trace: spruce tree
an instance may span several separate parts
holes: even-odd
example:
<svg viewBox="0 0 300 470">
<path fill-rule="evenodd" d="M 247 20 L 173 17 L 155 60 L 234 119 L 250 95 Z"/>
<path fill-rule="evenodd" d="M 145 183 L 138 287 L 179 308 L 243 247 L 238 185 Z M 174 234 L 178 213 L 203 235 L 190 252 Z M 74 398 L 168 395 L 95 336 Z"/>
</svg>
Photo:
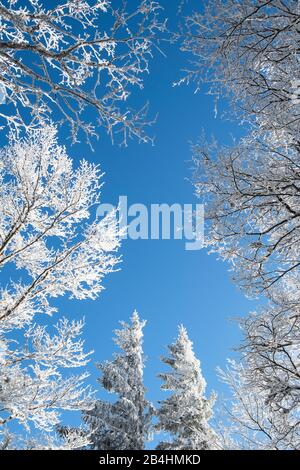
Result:
<svg viewBox="0 0 300 470">
<path fill-rule="evenodd" d="M 120 322 L 122 328 L 114 331 L 115 335 L 114 341 L 121 351 L 115 354 L 113 360 L 104 362 L 97 366 L 103 373 L 98 380 L 105 390 L 118 396 L 116 402 L 110 402 L 102 400 L 97 401 L 94 409 L 84 414 L 84 420 L 87 424 L 91 433 L 91 448 L 99 450 L 130 450 L 143 449 L 149 436 L 153 411 L 152 405 L 145 398 L 145 388 L 143 384 L 143 376 L 144 360 L 142 346 L 145 321 L 141 321 L 136 310 L 132 315 L 130 323 Z"/>
<path fill-rule="evenodd" d="M 195 356 L 192 343 L 189 339 L 186 329 L 182 326 L 179 327 L 179 334 L 175 342 L 167 347 L 170 353 L 168 357 L 162 357 L 162 361 L 173 369 L 170 372 L 158 374 L 163 381 L 161 388 L 162 390 L 171 392 L 170 396 L 164 400 L 159 402 L 160 406 L 157 412 L 158 422 L 155 429 L 159 432 L 166 433 L 167 439 L 158 444 L 157 449 L 162 450 L 206 450 L 215 448 L 216 444 L 216 437 L 209 423 L 212 413 L 212 408 L 215 400 L 213 396 L 208 400 L 205 395 L 206 382 L 201 373 L 200 362 Z"/>
</svg>

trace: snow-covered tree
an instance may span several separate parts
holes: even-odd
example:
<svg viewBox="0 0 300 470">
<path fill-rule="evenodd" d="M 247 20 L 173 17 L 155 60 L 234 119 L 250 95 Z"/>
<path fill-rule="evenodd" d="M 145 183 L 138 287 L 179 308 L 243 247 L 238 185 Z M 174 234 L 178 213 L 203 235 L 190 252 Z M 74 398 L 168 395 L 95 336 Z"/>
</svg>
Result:
<svg viewBox="0 0 300 470">
<path fill-rule="evenodd" d="M 104 275 L 112 271 L 118 260 L 114 252 L 119 246 L 117 223 L 115 214 L 111 213 L 101 220 L 91 220 L 91 207 L 99 202 L 100 168 L 83 160 L 77 169 L 73 168 L 72 160 L 68 157 L 64 148 L 58 145 L 55 127 L 45 127 L 31 132 L 28 137 L 20 140 L 11 135 L 10 145 L 0 152 L 0 272 L 6 267 L 15 268 L 15 278 L 2 285 L 0 292 L 0 326 L 2 330 L 20 327 L 30 322 L 34 315 L 43 313 L 50 314 L 55 311 L 55 307 L 50 305 L 49 300 L 64 295 L 77 299 L 96 298 L 103 289 L 102 282 Z"/>
<path fill-rule="evenodd" d="M 45 326 L 33 324 L 20 332 L 20 339 L 11 339 L 8 335 L 5 337 L 1 328 L 0 389 L 0 447 L 5 448 L 17 447 L 23 440 L 23 445 L 27 445 L 23 436 L 18 436 L 16 423 L 21 424 L 28 434 L 34 428 L 44 433 L 45 442 L 52 437 L 46 434 L 52 432 L 60 421 L 61 410 L 71 410 L 90 409 L 93 405 L 93 394 L 89 386 L 84 383 L 88 373 L 75 374 L 65 373 L 69 369 L 75 369 L 85 366 L 89 360 L 90 353 L 85 353 L 83 349 L 84 341 L 80 339 L 84 322 L 61 319 L 54 327 L 56 332 L 50 336 Z M 75 446 L 75 434 L 68 441 L 71 448 L 71 441 Z"/>
<path fill-rule="evenodd" d="M 206 242 L 212 250 L 231 263 L 235 276 L 235 280 L 245 288 L 248 293 L 267 291 L 275 284 L 291 277 L 299 283 L 300 251 L 300 149 L 287 144 L 283 141 L 275 141 L 273 136 L 250 135 L 233 148 L 218 147 L 199 144 L 193 148 L 196 167 L 195 178 L 195 187 L 198 195 L 205 203 L 207 230 Z"/>
<path fill-rule="evenodd" d="M 232 397 L 226 406 L 227 416 L 224 425 L 229 427 L 232 446 L 228 449 L 264 450 L 266 449 L 273 450 L 299 450 L 300 443 L 299 424 L 299 413 L 293 417 L 290 413 L 276 407 L 270 399 L 268 389 L 262 387 L 258 382 L 254 383 L 251 368 L 245 359 L 238 362 L 230 360 L 228 367 L 225 371 L 221 371 L 220 375 L 224 382 L 228 384 L 232 392 Z"/>
<path fill-rule="evenodd" d="M 97 400 L 95 407 L 91 411 L 84 413 L 84 420 L 88 426 L 91 437 L 92 448 L 100 450 L 142 450 L 150 436 L 153 407 L 145 398 L 145 388 L 143 382 L 143 375 L 144 361 L 142 348 L 144 321 L 140 320 L 138 313 L 134 311 L 130 323 L 121 322 L 121 329 L 115 330 L 115 342 L 122 352 L 116 353 L 113 360 L 98 364 L 102 374 L 99 381 L 105 390 L 116 395 L 118 399 L 114 402 Z"/>
<path fill-rule="evenodd" d="M 300 78 L 299 57 L 300 8 L 298 0 L 237 0 L 209 0 L 206 4 L 188 16 L 185 25 L 185 34 L 182 48 L 193 56 L 185 78 L 189 81 L 195 80 L 199 86 L 205 81 L 210 83 L 210 91 L 218 96 L 226 94 L 235 106 L 235 111 L 244 119 L 251 122 L 255 126 L 259 125 L 265 132 L 286 133 L 288 142 L 290 138 L 299 143 L 299 119 Z"/>
<path fill-rule="evenodd" d="M 162 389 L 171 393 L 169 397 L 164 400 L 159 402 L 160 406 L 157 412 L 158 422 L 155 429 L 159 432 L 166 433 L 166 440 L 162 441 L 158 444 L 157 449 L 164 450 L 202 450 L 215 449 L 217 445 L 216 436 L 209 423 L 213 413 L 214 396 L 208 399 L 205 396 L 206 383 L 201 371 L 200 362 L 195 356 L 192 343 L 188 337 L 186 329 L 182 326 L 179 327 L 179 334 L 175 342 L 168 346 L 170 356 L 161 358 L 163 362 L 172 368 L 171 372 L 162 373 L 158 375 L 163 381 Z"/>
<path fill-rule="evenodd" d="M 1 150 L 0 159 L 0 273 L 1 277 L 0 298 L 0 428 L 2 447 L 15 446 L 16 436 L 10 434 L 10 424 L 16 430 L 15 421 L 24 427 L 29 432 L 34 427 L 49 433 L 59 423 L 60 410 L 89 409 L 93 406 L 91 390 L 83 384 L 87 373 L 71 375 L 66 369 L 82 367 L 87 364 L 89 356 L 83 349 L 83 342 L 80 338 L 84 322 L 59 319 L 53 335 L 42 322 L 58 310 L 50 301 L 64 295 L 77 299 L 96 298 L 102 290 L 102 280 L 104 275 L 112 271 L 118 260 L 114 253 L 119 244 L 117 224 L 113 212 L 101 220 L 92 221 L 92 206 L 99 202 L 100 168 L 84 161 L 75 169 L 64 148 L 58 145 L 55 127 L 45 127 L 31 131 L 27 137 L 20 140 L 11 134 L 9 146 Z M 77 439 L 74 434 L 69 436 L 69 448 Z M 43 441 L 50 440 L 48 435 Z"/>
<path fill-rule="evenodd" d="M 300 116 L 299 112 L 300 76 L 298 45 L 300 17 L 299 2 L 291 0 L 251 1 L 218 0 L 208 2 L 205 11 L 196 13 L 188 18 L 186 35 L 183 48 L 194 55 L 193 69 L 187 77 L 210 82 L 213 91 L 219 95 L 227 94 L 237 113 L 230 107 L 231 115 L 239 118 L 251 125 L 249 134 L 232 148 L 219 148 L 215 146 L 199 145 L 194 146 L 194 157 L 197 168 L 195 182 L 197 194 L 205 198 L 209 245 L 225 259 L 230 260 L 234 269 L 237 273 L 236 280 L 252 293 L 262 289 L 267 289 L 284 277 L 299 272 L 300 261 L 299 257 L 300 179 L 299 169 L 300 161 Z"/>
<path fill-rule="evenodd" d="M 193 54 L 193 66 L 186 76 L 187 80 L 195 79 L 199 85 L 202 80 L 210 83 L 211 91 L 219 97 L 226 95 L 231 101 L 230 113 L 246 124 L 248 134 L 231 147 L 219 147 L 215 144 L 197 144 L 193 148 L 196 167 L 195 178 L 196 193 L 206 202 L 207 245 L 230 263 L 237 283 L 249 294 L 266 293 L 270 302 L 264 310 L 250 316 L 241 322 L 244 332 L 244 341 L 240 349 L 241 356 L 239 365 L 233 362 L 223 377 L 233 390 L 234 404 L 228 407 L 239 435 L 244 438 L 244 447 L 257 448 L 299 449 L 299 352 L 300 218 L 300 119 L 299 108 L 300 74 L 298 50 L 300 15 L 299 2 L 292 0 L 250 1 L 219 0 L 209 1 L 204 11 L 195 13 L 188 18 L 183 49 Z"/>
<path fill-rule="evenodd" d="M 18 435 L 14 433 L 5 432 L 1 435 L 2 439 L 0 442 L 0 450 L 75 450 L 81 450 L 86 449 L 89 442 L 89 437 L 86 432 L 79 428 L 69 428 L 64 430 L 63 434 L 59 434 L 54 432 L 50 434 L 39 430 L 39 432 L 28 436 L 22 434 Z"/>
<path fill-rule="evenodd" d="M 234 399 L 232 404 L 228 404 L 228 410 L 233 423 L 232 433 L 244 448 L 300 449 L 300 425 L 299 421 L 300 409 L 300 308 L 299 288 L 294 285 L 286 285 L 284 289 L 272 290 L 272 300 L 261 312 L 253 313 L 240 321 L 243 329 L 243 342 L 240 348 L 240 363 L 232 362 L 222 376 L 233 392 Z"/>
<path fill-rule="evenodd" d="M 127 106 L 127 101 L 133 87 L 143 88 L 142 75 L 148 71 L 148 63 L 154 49 L 158 47 L 158 35 L 165 31 L 165 22 L 161 18 L 161 8 L 157 1 L 150 0 L 132 1 L 106 0 L 68 0 L 55 2 L 53 5 L 42 0 L 4 0 L 0 6 L 0 85 L 1 103 L 5 98 L 6 106 L 1 106 L 0 115 L 3 125 L 32 128 L 52 111 L 71 127 L 73 141 L 81 128 L 88 138 L 97 132 L 96 125 L 104 126 L 111 135 L 115 129 L 122 132 L 124 142 L 130 137 L 136 137 L 143 142 L 149 140 L 144 131 L 146 120 L 146 106 L 136 113 Z M 87 117 L 91 109 L 95 112 L 94 119 Z"/>
<path fill-rule="evenodd" d="M 296 424 L 300 436 L 300 424 L 298 419 L 300 412 L 300 300 L 299 289 L 297 285 L 292 284 L 272 291 L 271 300 L 261 312 L 253 313 L 241 321 L 244 336 L 240 351 L 247 361 L 248 367 L 251 373 L 248 374 L 248 382 L 255 383 L 258 388 L 265 391 L 268 403 L 272 404 L 273 408 L 289 416 Z"/>
</svg>

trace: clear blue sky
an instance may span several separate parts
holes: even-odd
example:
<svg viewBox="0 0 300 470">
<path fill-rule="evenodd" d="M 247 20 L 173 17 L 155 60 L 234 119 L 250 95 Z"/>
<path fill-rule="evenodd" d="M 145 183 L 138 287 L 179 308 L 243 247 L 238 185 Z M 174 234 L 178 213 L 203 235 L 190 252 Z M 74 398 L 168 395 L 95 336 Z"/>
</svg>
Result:
<svg viewBox="0 0 300 470">
<path fill-rule="evenodd" d="M 182 240 L 125 240 L 122 245 L 121 251 L 123 258 L 120 271 L 107 277 L 104 282 L 106 289 L 97 301 L 61 301 L 62 310 L 78 317 L 86 315 L 86 346 L 95 350 L 94 361 L 101 361 L 110 358 L 115 349 L 112 339 L 112 331 L 121 319 L 127 320 L 135 308 L 148 322 L 145 329 L 144 348 L 147 359 L 145 378 L 149 399 L 155 401 L 163 396 L 159 389 L 160 381 L 155 377 L 161 370 L 160 355 L 166 352 L 166 346 L 177 334 L 177 325 L 183 323 L 187 328 L 202 366 L 209 388 L 221 393 L 226 390 L 216 377 L 216 367 L 225 365 L 226 358 L 233 354 L 232 348 L 238 344 L 240 336 L 238 325 L 229 319 L 233 317 L 243 315 L 255 307 L 254 302 L 249 302 L 231 281 L 228 266 L 203 250 L 197 251 L 186 251 Z M 193 86 L 172 87 L 172 83 L 182 76 L 181 69 L 186 66 L 186 57 L 174 46 L 163 45 L 163 49 L 167 56 L 156 55 L 150 66 L 150 75 L 145 77 L 145 90 L 133 92 L 131 104 L 150 101 L 150 114 L 159 116 L 151 131 L 155 134 L 155 146 L 131 142 L 127 149 L 112 146 L 108 137 L 103 134 L 93 154 L 86 145 L 76 145 L 69 150 L 76 160 L 83 155 L 91 161 L 100 163 L 105 175 L 101 201 L 116 204 L 120 195 L 128 195 L 128 204 L 141 203 L 148 205 L 152 203 L 197 203 L 192 184 L 188 180 L 191 175 L 191 162 L 190 141 L 195 142 L 203 129 L 209 138 L 213 134 L 221 143 L 230 143 L 233 135 L 238 136 L 242 133 L 239 126 L 214 117 L 214 99 L 203 91 L 195 94 Z M 172 28 L 176 23 L 176 2 L 164 0 L 163 3 Z M 94 385 L 98 372 L 91 363 L 91 380 Z M 199 1 L 190 1 L 191 6 L 198 7 Z"/>
<path fill-rule="evenodd" d="M 94 349 L 95 353 L 89 368 L 91 372 L 91 383 L 95 386 L 98 373 L 93 363 L 110 358 L 115 348 L 112 339 L 112 330 L 117 327 L 119 320 L 127 320 L 135 308 L 148 322 L 145 329 L 144 348 L 147 359 L 145 374 L 145 383 L 148 390 L 148 398 L 154 402 L 163 396 L 159 389 L 160 382 L 156 377 L 162 367 L 159 357 L 166 352 L 166 345 L 172 341 L 177 334 L 177 325 L 183 323 L 187 328 L 202 366 L 209 388 L 221 393 L 225 390 L 216 377 L 216 366 L 224 366 L 227 357 L 232 355 L 232 348 L 238 344 L 240 336 L 238 325 L 230 321 L 231 317 L 243 315 L 255 307 L 255 303 L 248 301 L 231 281 L 228 266 L 203 250 L 197 251 L 186 251 L 182 240 L 127 240 L 122 243 L 121 253 L 123 257 L 120 271 L 105 278 L 104 284 L 106 289 L 97 301 L 71 301 L 67 299 L 59 299 L 60 313 L 72 317 L 86 317 L 85 339 L 87 349 Z M 130 105 L 139 105 L 149 99 L 151 115 L 158 113 L 158 118 L 151 131 L 155 134 L 155 146 L 131 142 L 127 149 L 112 145 L 110 139 L 102 132 L 100 141 L 94 143 L 94 153 L 85 143 L 71 147 L 61 133 L 61 143 L 66 143 L 76 162 L 82 157 L 100 164 L 105 173 L 102 202 L 117 204 L 119 195 L 127 195 L 129 204 L 142 203 L 149 205 L 153 203 L 197 203 L 192 184 L 187 180 L 191 175 L 191 156 L 189 142 L 196 141 L 203 128 L 209 138 L 212 134 L 222 143 L 230 143 L 232 134 L 239 137 L 241 130 L 238 126 L 214 117 L 214 99 L 203 91 L 195 94 L 192 86 L 172 87 L 172 82 L 181 77 L 181 68 L 186 67 L 186 58 L 176 47 L 164 44 L 163 49 L 167 57 L 157 54 L 150 64 L 150 75 L 145 77 L 144 91 L 134 90 Z M 177 2 L 163 0 L 163 4 L 170 19 L 171 28 L 176 22 Z M 68 423 L 76 422 L 76 417 L 68 413 Z M 200 2 L 191 0 L 191 7 L 198 8 Z"/>
</svg>

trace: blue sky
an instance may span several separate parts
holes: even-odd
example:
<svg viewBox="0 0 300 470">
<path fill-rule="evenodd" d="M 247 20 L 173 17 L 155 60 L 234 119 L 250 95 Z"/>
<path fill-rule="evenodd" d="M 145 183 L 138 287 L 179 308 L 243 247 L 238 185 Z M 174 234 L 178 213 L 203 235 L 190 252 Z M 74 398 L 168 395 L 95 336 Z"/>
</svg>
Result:
<svg viewBox="0 0 300 470">
<path fill-rule="evenodd" d="M 223 394 L 226 390 L 216 377 L 216 367 L 225 365 L 226 358 L 233 354 L 232 348 L 238 344 L 240 336 L 238 325 L 230 321 L 232 317 L 244 315 L 250 310 L 255 308 L 255 303 L 247 300 L 230 279 L 227 265 L 205 251 L 185 251 L 183 240 L 125 240 L 120 251 L 122 257 L 121 270 L 105 278 L 104 283 L 106 289 L 96 301 L 71 301 L 66 298 L 59 300 L 60 313 L 72 317 L 86 317 L 85 337 L 87 349 L 95 350 L 89 369 L 91 373 L 90 381 L 95 387 L 98 373 L 94 363 L 110 358 L 115 349 L 112 339 L 112 330 L 117 327 L 119 320 L 127 320 L 135 308 L 148 323 L 145 329 L 144 349 L 147 360 L 145 372 L 145 383 L 148 390 L 148 398 L 154 402 L 163 397 L 159 389 L 160 383 L 156 376 L 163 368 L 159 357 L 166 352 L 166 345 L 176 337 L 178 323 L 185 325 L 193 342 L 196 354 L 202 363 L 202 368 L 209 388 Z M 66 144 L 76 163 L 83 157 L 90 161 L 99 163 L 105 173 L 102 194 L 102 202 L 116 204 L 120 195 L 127 195 L 129 204 L 142 203 L 148 206 L 152 203 L 182 204 L 199 202 L 195 196 L 192 184 L 188 180 L 191 176 L 191 161 L 190 142 L 195 142 L 203 129 L 208 137 L 214 135 L 221 143 L 231 143 L 231 135 L 238 137 L 242 131 L 238 125 L 214 117 L 214 100 L 202 90 L 195 95 L 193 86 L 172 87 L 172 83 L 182 76 L 181 69 L 186 66 L 186 56 L 179 51 L 177 46 L 164 44 L 163 49 L 167 57 L 157 54 L 150 64 L 150 74 L 146 77 L 143 91 L 134 90 L 131 99 L 131 106 L 137 106 L 146 101 L 150 101 L 150 116 L 158 113 L 157 120 L 150 131 L 156 136 L 154 146 L 131 142 L 126 149 L 111 144 L 109 137 L 102 131 L 100 140 L 94 143 L 94 153 L 84 142 L 71 147 L 64 134 L 60 134 L 60 142 Z M 172 27 L 176 22 L 177 2 L 163 0 L 163 4 Z M 76 415 L 67 414 L 68 423 L 76 422 Z M 198 8 L 200 2 L 191 0 L 191 7 Z"/>
<path fill-rule="evenodd" d="M 155 401 L 163 396 L 159 389 L 160 381 L 155 377 L 162 367 L 159 357 L 166 352 L 166 346 L 177 334 L 177 325 L 183 323 L 187 328 L 202 366 L 209 388 L 221 393 L 227 391 L 217 379 L 215 370 L 217 366 L 224 366 L 227 357 L 233 355 L 232 348 L 238 344 L 240 336 L 238 325 L 229 319 L 242 315 L 255 308 L 255 303 L 247 300 L 230 279 L 227 265 L 205 251 L 185 251 L 183 240 L 124 240 L 121 250 L 123 260 L 120 266 L 121 271 L 106 277 L 104 284 L 106 289 L 97 301 L 60 301 L 61 310 L 77 316 L 86 315 L 86 346 L 95 350 L 94 361 L 100 361 L 110 358 L 115 349 L 112 339 L 112 330 L 117 327 L 119 320 L 127 320 L 135 308 L 148 321 L 145 331 L 144 349 L 147 359 L 145 378 L 149 399 Z M 238 136 L 242 133 L 238 125 L 214 117 L 214 99 L 203 91 L 195 94 L 193 86 L 172 87 L 172 83 L 182 76 L 181 68 L 186 67 L 186 57 L 176 47 L 164 45 L 165 58 L 157 54 L 150 65 L 150 75 L 145 77 L 145 90 L 133 92 L 131 104 L 150 101 L 150 114 L 159 116 L 151 131 L 155 136 L 155 146 L 131 142 L 126 149 L 113 145 L 107 136 L 102 135 L 93 152 L 84 144 L 72 147 L 69 152 L 78 160 L 83 156 L 91 161 L 99 163 L 105 173 L 102 202 L 116 204 L 120 195 L 128 196 L 128 204 L 142 203 L 148 206 L 152 203 L 197 203 L 192 184 L 188 180 L 191 176 L 191 161 L 190 142 L 195 142 L 203 129 L 208 137 L 214 135 L 221 143 L 231 143 L 232 135 Z M 163 1 L 172 26 L 176 21 L 176 3 Z M 97 374 L 97 369 L 91 364 L 91 380 L 94 385 Z M 191 1 L 196 7 L 200 3 Z"/>
</svg>

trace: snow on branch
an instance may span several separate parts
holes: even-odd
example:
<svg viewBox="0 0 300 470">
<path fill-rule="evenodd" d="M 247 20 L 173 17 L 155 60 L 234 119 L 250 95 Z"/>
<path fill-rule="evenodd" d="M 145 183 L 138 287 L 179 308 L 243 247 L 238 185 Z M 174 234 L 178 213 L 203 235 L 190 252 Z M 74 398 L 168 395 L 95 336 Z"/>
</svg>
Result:
<svg viewBox="0 0 300 470">
<path fill-rule="evenodd" d="M 25 126 L 27 130 L 34 128 L 51 113 L 60 120 L 68 124 L 73 141 L 77 141 L 79 130 L 83 131 L 87 140 L 98 133 L 98 126 L 103 126 L 112 137 L 117 132 L 122 134 L 121 141 L 126 145 L 128 138 L 136 137 L 139 141 L 146 142 L 150 139 L 145 130 L 148 124 L 146 105 L 137 111 L 131 110 L 127 103 L 133 87 L 143 88 L 142 76 L 148 72 L 148 63 L 155 49 L 159 49 L 158 35 L 166 30 L 165 22 L 161 17 L 161 8 L 157 1 L 149 0 L 136 1 L 92 0 L 68 0 L 49 7 L 44 5 L 42 0 L 28 0 L 24 1 L 6 0 L 0 4 L 0 90 L 6 101 L 0 108 L 0 117 L 4 126 L 8 125 L 19 130 Z"/>
</svg>

